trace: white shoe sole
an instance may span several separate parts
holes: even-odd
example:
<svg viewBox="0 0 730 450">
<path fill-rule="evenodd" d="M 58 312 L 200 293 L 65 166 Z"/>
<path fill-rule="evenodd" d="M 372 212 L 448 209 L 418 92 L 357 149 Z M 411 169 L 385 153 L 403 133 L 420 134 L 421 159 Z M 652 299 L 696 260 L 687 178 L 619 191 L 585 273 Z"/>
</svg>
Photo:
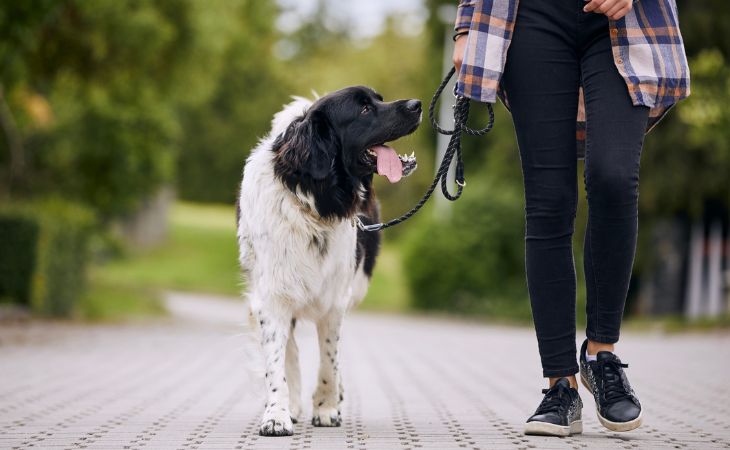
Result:
<svg viewBox="0 0 730 450">
<path fill-rule="evenodd" d="M 612 431 L 620 432 L 624 432 L 633 430 L 639 427 L 642 423 L 642 418 L 643 410 L 638 417 L 630 421 L 626 422 L 614 422 L 602 417 L 598 410 L 598 406 L 596 404 L 596 412 L 600 423 L 606 428 Z M 592 395 L 592 391 L 589 384 L 581 373 L 581 382 Z"/>
<path fill-rule="evenodd" d="M 529 435 L 535 435 L 552 436 L 565 437 L 574 434 L 579 434 L 583 431 L 581 419 L 573 422 L 568 426 L 562 426 L 544 422 L 535 421 L 526 423 L 525 425 L 524 434 Z"/>
</svg>

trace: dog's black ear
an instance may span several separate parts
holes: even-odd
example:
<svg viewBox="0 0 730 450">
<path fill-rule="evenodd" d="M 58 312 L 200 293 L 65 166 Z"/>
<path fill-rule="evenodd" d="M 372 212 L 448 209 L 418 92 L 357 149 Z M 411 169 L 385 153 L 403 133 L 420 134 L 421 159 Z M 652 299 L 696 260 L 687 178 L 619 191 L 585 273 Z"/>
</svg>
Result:
<svg viewBox="0 0 730 450">
<path fill-rule="evenodd" d="M 328 176 L 333 169 L 336 156 L 339 149 L 339 141 L 329 120 L 324 113 L 317 111 L 313 111 L 310 116 L 309 121 L 311 122 L 312 134 L 308 165 L 307 169 L 312 177 L 319 180 L 323 179 Z"/>
<path fill-rule="evenodd" d="M 305 116 L 292 122 L 285 132 L 276 139 L 273 148 L 280 153 L 279 157 L 287 163 L 293 169 L 303 174 L 308 175 L 317 180 L 321 180 L 327 177 L 332 170 L 339 147 L 339 141 L 326 115 L 319 111 L 311 111 Z"/>
</svg>

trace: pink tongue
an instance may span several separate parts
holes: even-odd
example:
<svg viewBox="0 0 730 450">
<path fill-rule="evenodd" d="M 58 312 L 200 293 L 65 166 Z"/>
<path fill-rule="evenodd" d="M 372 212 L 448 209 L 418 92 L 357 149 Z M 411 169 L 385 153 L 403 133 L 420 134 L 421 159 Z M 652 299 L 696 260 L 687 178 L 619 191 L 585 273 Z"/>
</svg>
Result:
<svg viewBox="0 0 730 450">
<path fill-rule="evenodd" d="M 370 148 L 376 153 L 377 159 L 377 173 L 384 176 L 392 183 L 398 182 L 402 177 L 402 163 L 395 151 L 390 146 L 381 145 Z"/>
</svg>

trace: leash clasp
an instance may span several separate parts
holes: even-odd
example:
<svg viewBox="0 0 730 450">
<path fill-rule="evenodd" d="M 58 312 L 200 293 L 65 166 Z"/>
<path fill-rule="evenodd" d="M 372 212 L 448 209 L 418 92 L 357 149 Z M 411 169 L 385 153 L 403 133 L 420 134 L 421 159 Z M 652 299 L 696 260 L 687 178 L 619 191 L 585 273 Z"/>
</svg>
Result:
<svg viewBox="0 0 730 450">
<path fill-rule="evenodd" d="M 383 223 L 369 224 L 364 224 L 360 218 L 357 214 L 354 218 L 354 221 L 356 225 L 361 231 L 368 232 L 378 231 L 382 229 L 384 225 Z"/>
</svg>

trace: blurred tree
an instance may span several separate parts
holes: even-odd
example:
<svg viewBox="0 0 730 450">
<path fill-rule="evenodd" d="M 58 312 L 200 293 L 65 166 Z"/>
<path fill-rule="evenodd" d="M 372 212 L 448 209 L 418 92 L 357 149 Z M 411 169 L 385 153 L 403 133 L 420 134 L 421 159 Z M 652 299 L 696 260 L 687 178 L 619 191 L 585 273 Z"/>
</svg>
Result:
<svg viewBox="0 0 730 450">
<path fill-rule="evenodd" d="M 189 200 L 232 203 L 236 196 L 245 159 L 258 140 L 268 131 L 272 115 L 287 101 L 292 92 L 289 82 L 286 78 L 286 69 L 271 55 L 276 35 L 273 24 L 277 11 L 273 2 L 246 1 L 232 13 L 236 29 L 224 54 L 225 66 L 217 78 L 212 96 L 203 104 L 185 111 L 182 122 L 181 154 L 178 164 L 178 192 L 181 197 Z"/>
<path fill-rule="evenodd" d="M 691 69 L 691 96 L 677 107 L 677 111 L 671 112 L 647 138 L 642 163 L 647 168 L 642 172 L 641 213 L 644 218 L 699 216 L 707 213 L 708 206 L 712 214 L 728 215 L 730 210 L 730 146 L 730 113 L 726 105 L 730 102 L 730 37 L 725 27 L 730 17 L 730 3 L 717 0 L 698 2 L 679 0 L 678 4 L 681 27 Z"/>
<path fill-rule="evenodd" d="M 164 0 L 156 2 L 63 0 L 56 2 L 6 2 L 0 5 L 0 21 L 3 25 L 0 53 L 4 69 L 0 77 L 7 105 L 0 113 L 10 111 L 28 163 L 23 185 L 24 194 L 51 192 L 77 199 L 92 206 L 102 218 L 110 218 L 130 211 L 162 184 L 173 182 L 178 146 L 190 136 L 183 124 L 192 111 L 207 105 L 230 74 L 231 48 L 239 48 L 254 36 L 250 48 L 258 48 L 258 43 L 271 28 L 253 27 L 254 22 L 273 23 L 276 9 L 248 0 L 199 2 L 192 0 Z M 4 125 L 5 137 L 0 152 L 0 161 L 11 163 L 14 146 L 13 133 Z M 253 60 L 244 73 L 269 78 Z M 8 173 L 4 173 L 0 190 L 7 193 L 11 187 Z M 263 89 L 246 93 L 255 100 Z M 236 57 L 246 59 L 245 49 L 237 52 Z"/>
<path fill-rule="evenodd" d="M 730 68 L 727 60 L 718 49 L 707 49 L 690 59 L 692 74 L 692 93 L 646 140 L 645 151 L 642 164 L 646 168 L 642 174 L 641 200 L 641 211 L 643 215 L 654 218 L 678 215 L 701 216 L 709 205 L 728 212 L 730 208 L 730 112 L 727 106 L 730 101 Z"/>
<path fill-rule="evenodd" d="M 724 0 L 705 0 L 701 1 L 689 0 L 676 0 L 680 17 L 680 25 L 687 53 L 691 57 L 695 56 L 704 50 L 710 48 L 716 49 L 722 53 L 727 62 L 730 57 L 730 35 L 727 31 L 727 24 L 730 20 L 730 4 Z"/>
<path fill-rule="evenodd" d="M 0 74 L 0 130 L 4 138 L 0 142 L 0 195 L 8 193 L 13 184 L 17 184 L 22 181 L 25 167 L 25 150 L 18 120 L 9 103 L 7 96 L 8 90 L 22 81 L 27 75 L 27 68 L 26 59 L 37 43 L 37 35 L 34 31 L 42 24 L 52 9 L 52 0 L 33 2 L 24 2 L 0 8 L 0 66 L 2 70 Z"/>
</svg>

